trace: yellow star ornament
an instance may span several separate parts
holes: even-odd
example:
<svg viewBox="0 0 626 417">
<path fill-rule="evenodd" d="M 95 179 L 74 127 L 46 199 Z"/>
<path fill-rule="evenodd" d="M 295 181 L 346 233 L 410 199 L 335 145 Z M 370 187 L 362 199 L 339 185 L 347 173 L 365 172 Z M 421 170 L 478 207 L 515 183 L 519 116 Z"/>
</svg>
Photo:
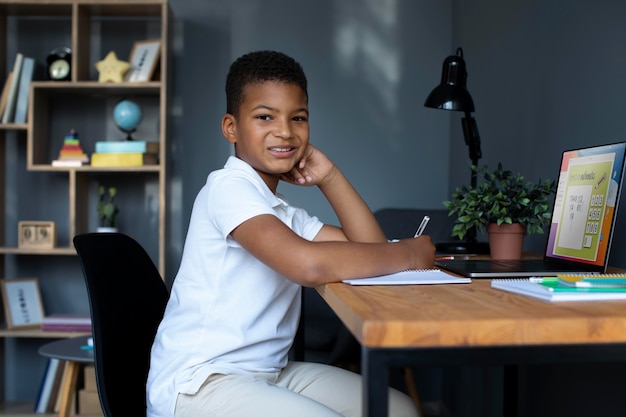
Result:
<svg viewBox="0 0 626 417">
<path fill-rule="evenodd" d="M 118 60 L 114 51 L 110 51 L 104 60 L 99 61 L 94 65 L 99 72 L 99 82 L 106 82 L 121 83 L 125 74 L 130 69 L 130 64 L 127 62 Z"/>
</svg>

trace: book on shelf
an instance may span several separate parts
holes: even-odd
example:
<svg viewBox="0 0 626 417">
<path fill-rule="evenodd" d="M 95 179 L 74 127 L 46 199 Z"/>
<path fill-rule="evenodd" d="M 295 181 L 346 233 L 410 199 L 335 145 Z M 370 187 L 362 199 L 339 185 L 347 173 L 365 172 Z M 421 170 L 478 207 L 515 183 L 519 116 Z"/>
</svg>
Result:
<svg viewBox="0 0 626 417">
<path fill-rule="evenodd" d="M 38 62 L 34 58 L 30 57 L 24 56 L 20 75 L 15 108 L 14 123 L 24 124 L 27 120 L 30 84 L 32 80 L 40 78 Z"/>
<path fill-rule="evenodd" d="M 42 325 L 42 331 L 53 332 L 71 332 L 88 333 L 92 332 L 92 325 L 81 325 L 77 324 L 73 325 L 49 324 L 51 325 Z"/>
<path fill-rule="evenodd" d="M 10 85 L 12 81 L 13 72 L 11 70 L 8 74 L 4 84 L 2 92 L 0 96 L 0 121 L 1 119 L 3 114 L 6 107 L 10 86 Z"/>
<path fill-rule="evenodd" d="M 154 153 L 131 152 L 133 153 L 93 153 L 91 157 L 91 165 L 95 167 L 128 167 L 135 166 L 154 165 L 158 164 L 158 155 Z"/>
<path fill-rule="evenodd" d="M 54 402 L 49 404 L 50 408 L 49 413 L 59 415 L 61 400 L 62 402 L 63 395 L 59 395 L 59 391 Z M 64 361 L 64 362 L 60 367 L 60 372 L 59 372 L 61 380 L 65 379 L 65 375 L 68 370 L 69 365 L 68 361 Z M 74 406 L 70 406 L 70 416 L 75 414 Z M 72 405 L 75 403 L 72 401 Z"/>
<path fill-rule="evenodd" d="M 92 330 L 91 318 L 89 314 L 85 315 L 77 314 L 54 314 L 43 317 L 42 330 L 45 331 L 66 331 L 87 332 L 91 332 Z"/>
<path fill-rule="evenodd" d="M 15 108 L 17 96 L 18 87 L 19 83 L 19 78 L 24 57 L 23 54 L 18 52 L 16 56 L 12 72 L 13 74 L 11 81 L 7 98 L 7 102 L 2 117 L 2 123 L 12 123 L 14 119 Z"/>
<path fill-rule="evenodd" d="M 43 414 L 47 412 L 49 402 L 56 375 L 60 368 L 61 360 L 56 358 L 49 358 L 48 362 L 44 373 L 35 405 L 34 412 L 38 414 Z"/>
<path fill-rule="evenodd" d="M 447 284 L 470 283 L 472 279 L 468 278 L 455 276 L 438 269 L 425 269 L 421 270 L 408 270 L 376 277 L 343 280 L 342 282 L 352 285 L 404 285 L 427 284 Z"/>
<path fill-rule="evenodd" d="M 545 301 L 589 301 L 612 300 L 626 300 L 626 288 L 581 288 L 563 285 L 559 283 L 559 277 L 533 277 L 529 278 L 493 279 L 490 284 L 492 288 L 523 295 Z"/>
<path fill-rule="evenodd" d="M 46 362 L 37 393 L 33 410 L 33 412 L 37 413 L 38 409 L 41 407 L 42 395 L 44 391 L 45 384 L 47 377 L 48 370 L 50 366 L 52 360 L 48 359 Z"/>
<path fill-rule="evenodd" d="M 623 274 L 563 274 L 557 275 L 559 283 L 566 286 L 584 288 L 626 288 L 626 274 L 622 273 Z"/>
<path fill-rule="evenodd" d="M 59 410 L 59 406 L 61 397 L 61 387 L 68 364 L 67 360 L 61 360 L 60 362 L 53 382 L 51 391 L 46 410 L 46 414 L 58 414 Z"/>
<path fill-rule="evenodd" d="M 71 314 L 57 313 L 48 315 L 43 318 L 43 324 L 78 324 L 91 325 L 91 318 L 89 314 Z"/>
<path fill-rule="evenodd" d="M 134 140 L 122 140 L 118 141 L 97 141 L 95 145 L 95 153 L 149 153 L 158 154 L 160 147 L 159 142 L 154 142 Z"/>
</svg>

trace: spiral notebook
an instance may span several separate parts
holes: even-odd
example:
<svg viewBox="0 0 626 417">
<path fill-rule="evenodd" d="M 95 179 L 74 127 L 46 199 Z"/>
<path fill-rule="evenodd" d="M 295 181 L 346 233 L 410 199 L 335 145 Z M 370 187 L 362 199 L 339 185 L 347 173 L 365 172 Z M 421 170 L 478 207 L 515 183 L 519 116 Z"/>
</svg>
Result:
<svg viewBox="0 0 626 417">
<path fill-rule="evenodd" d="M 587 288 L 565 287 L 559 285 L 557 277 L 546 277 L 542 278 L 495 279 L 490 282 L 492 288 L 523 295 L 545 301 L 585 301 L 618 300 L 626 300 L 626 288 Z"/>
<path fill-rule="evenodd" d="M 352 285 L 404 285 L 427 284 L 447 284 L 468 283 L 472 282 L 470 278 L 454 276 L 438 269 L 425 269 L 423 270 L 408 270 L 386 275 L 367 278 L 342 280 L 342 282 Z"/>
</svg>

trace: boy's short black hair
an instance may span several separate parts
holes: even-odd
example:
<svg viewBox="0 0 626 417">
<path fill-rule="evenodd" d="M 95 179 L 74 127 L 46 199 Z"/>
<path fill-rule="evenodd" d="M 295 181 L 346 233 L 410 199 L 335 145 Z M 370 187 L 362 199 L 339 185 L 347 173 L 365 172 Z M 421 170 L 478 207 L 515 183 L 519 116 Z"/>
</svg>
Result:
<svg viewBox="0 0 626 417">
<path fill-rule="evenodd" d="M 302 88 L 305 94 L 308 98 L 307 85 L 307 80 L 301 65 L 292 58 L 283 53 L 274 51 L 264 50 L 249 53 L 240 57 L 231 64 L 227 77 L 225 86 L 227 102 L 226 107 L 226 113 L 237 116 L 240 106 L 243 101 L 243 94 L 245 86 L 249 84 L 260 83 L 267 81 L 275 81 L 296 84 Z"/>
</svg>

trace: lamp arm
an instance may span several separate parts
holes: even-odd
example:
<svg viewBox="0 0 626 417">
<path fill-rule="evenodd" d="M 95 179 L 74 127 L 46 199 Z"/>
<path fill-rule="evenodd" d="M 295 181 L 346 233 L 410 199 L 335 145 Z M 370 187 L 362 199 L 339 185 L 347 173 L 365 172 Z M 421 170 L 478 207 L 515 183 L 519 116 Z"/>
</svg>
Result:
<svg viewBox="0 0 626 417">
<path fill-rule="evenodd" d="M 469 149 L 469 156 L 473 165 L 478 165 L 478 161 L 482 156 L 481 147 L 481 143 L 476 122 L 469 112 L 465 112 L 465 116 L 462 120 L 463 133 L 465 142 Z M 471 187 L 474 188 L 477 186 L 477 174 L 472 171 L 471 182 Z"/>
<path fill-rule="evenodd" d="M 469 112 L 465 112 L 465 116 L 462 120 L 462 124 L 465 142 L 469 149 L 469 156 L 473 165 L 478 165 L 478 161 L 482 156 L 480 141 L 480 137 L 478 131 L 476 122 Z M 467 231 L 466 242 L 470 242 L 472 243 L 477 241 L 476 236 L 476 229 L 473 227 Z M 471 172 L 471 183 L 470 181 L 471 188 L 477 188 L 477 172 L 473 169 Z"/>
</svg>

